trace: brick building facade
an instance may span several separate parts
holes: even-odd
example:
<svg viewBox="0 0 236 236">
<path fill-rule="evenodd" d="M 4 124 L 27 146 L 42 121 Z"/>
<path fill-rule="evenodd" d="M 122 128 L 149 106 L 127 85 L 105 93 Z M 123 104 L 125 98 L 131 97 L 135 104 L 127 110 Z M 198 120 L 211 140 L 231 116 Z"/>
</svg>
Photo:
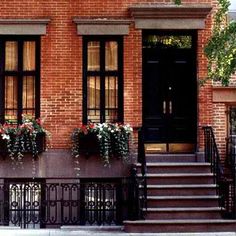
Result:
<svg viewBox="0 0 236 236">
<path fill-rule="evenodd" d="M 25 42 L 35 42 L 36 64 L 33 70 L 28 63 L 29 70 L 20 69 L 19 75 L 29 79 L 36 78 L 35 83 L 33 114 L 42 118 L 46 129 L 50 131 L 51 135 L 49 150 L 41 154 L 39 158 L 34 162 L 34 178 L 75 178 L 74 161 L 71 156 L 71 141 L 70 137 L 73 129 L 91 119 L 97 122 L 102 121 L 111 121 L 114 115 L 114 120 L 131 124 L 135 129 L 135 137 L 137 137 L 137 128 L 143 126 L 147 127 L 147 138 L 150 143 L 162 143 L 158 148 L 162 151 L 176 151 L 181 152 L 183 148 L 190 147 L 191 152 L 201 153 L 203 149 L 203 141 L 202 126 L 211 125 L 215 128 L 217 141 L 223 156 L 225 148 L 225 139 L 228 134 L 229 125 L 227 111 L 236 101 L 234 82 L 226 89 L 208 82 L 203 86 L 199 86 L 200 81 L 207 76 L 207 62 L 204 53 L 204 46 L 211 34 L 212 20 L 212 14 L 216 6 L 216 0 L 182 0 L 182 5 L 174 5 L 173 1 L 141 0 L 46 0 L 0 0 L 0 45 L 4 48 L 0 49 L 1 75 L 2 82 L 7 75 L 13 79 L 16 75 L 4 67 L 4 56 L 8 55 L 7 43 L 17 42 L 18 48 L 18 62 L 24 69 Z M 128 175 L 128 166 L 117 160 L 113 160 L 110 168 L 104 168 L 102 162 L 96 158 L 87 159 L 82 157 L 80 161 L 80 177 L 122 177 Z M 168 80 L 163 76 L 162 84 L 171 81 L 167 86 L 168 93 L 163 93 L 157 89 L 162 95 L 158 98 L 155 94 L 149 96 L 149 89 L 156 85 L 154 81 L 145 88 L 149 71 L 153 70 L 153 66 L 145 67 L 145 63 L 158 64 L 163 59 L 165 70 L 160 70 L 164 73 L 173 69 L 168 66 L 175 65 L 173 73 L 168 74 Z M 24 169 L 17 168 L 12 173 L 10 161 L 1 159 L 0 176 L 4 178 L 32 178 L 32 164 L 26 157 L 24 164 Z M 104 103 L 110 102 L 110 108 L 103 104 L 96 107 L 96 101 L 89 98 L 88 80 L 96 87 L 97 79 L 103 91 L 108 98 L 104 98 Z M 153 112 L 152 107 L 156 104 L 161 107 L 164 116 L 168 117 L 160 125 L 158 119 L 150 121 L 145 112 Z M 175 64 L 170 64 L 166 56 L 169 51 L 167 41 L 173 39 L 181 43 L 177 46 Z M 157 43 L 153 48 L 162 43 L 163 48 L 157 49 L 164 53 L 162 58 L 154 58 L 150 49 L 145 58 L 145 48 L 151 48 L 153 43 Z M 6 120 L 6 96 L 1 95 L 0 112 L 1 120 Z M 18 120 L 20 112 L 31 108 L 24 107 L 24 95 L 17 107 L 12 106 Z M 115 99 L 111 98 L 104 92 L 107 88 L 111 90 L 113 85 L 107 85 L 107 80 L 115 84 L 117 94 Z M 114 64 L 107 62 L 107 50 L 112 47 L 116 57 Z M 170 120 L 170 115 L 177 113 L 176 103 L 183 121 Z M 175 121 L 177 124 L 174 131 L 166 131 L 162 124 L 172 126 Z M 163 127 L 165 136 L 157 140 L 153 139 L 153 134 L 161 137 Z M 7 92 L 6 83 L 2 83 L 1 91 Z M 8 53 L 14 53 L 13 45 Z M 96 109 L 100 112 L 97 119 Z M 92 50 L 98 50 L 99 56 Z M 90 55 L 99 58 L 93 60 Z M 160 98 L 164 101 L 153 101 Z M 181 72 L 183 76 L 175 75 Z M 179 78 L 174 82 L 173 77 Z M 192 76 L 191 82 L 187 79 Z M 171 143 L 167 148 L 166 143 Z M 185 56 L 180 53 L 181 49 Z M 19 59 L 23 53 L 23 58 Z"/>
</svg>

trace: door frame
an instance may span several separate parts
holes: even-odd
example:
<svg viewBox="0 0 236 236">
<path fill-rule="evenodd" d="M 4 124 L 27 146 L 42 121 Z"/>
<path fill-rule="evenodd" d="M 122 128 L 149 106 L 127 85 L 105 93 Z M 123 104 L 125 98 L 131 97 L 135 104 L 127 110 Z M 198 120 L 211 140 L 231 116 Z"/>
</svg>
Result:
<svg viewBox="0 0 236 236">
<path fill-rule="evenodd" d="M 144 50 L 143 46 L 144 42 L 144 36 L 153 34 L 165 36 L 163 35 L 171 35 L 175 36 L 180 35 L 188 35 L 192 36 L 192 41 L 193 61 L 194 65 L 193 72 L 195 78 L 194 78 L 193 82 L 195 83 L 194 88 L 195 86 L 195 97 L 194 99 L 196 103 L 195 106 L 195 118 L 193 122 L 195 123 L 194 128 L 194 133 L 195 131 L 194 138 L 194 146 L 193 151 L 196 151 L 197 146 L 198 128 L 198 118 L 199 120 L 198 114 L 199 106 L 198 97 L 199 91 L 198 91 L 197 70 L 198 66 L 197 59 L 197 55 L 198 35 L 198 31 L 196 30 L 164 30 L 151 29 L 143 30 L 142 31 L 142 126 L 144 126 L 144 120 L 145 116 L 144 111 L 145 111 L 144 106 L 145 106 L 144 101 L 144 86 L 145 80 L 144 76 L 145 64 L 143 60 L 144 58 Z M 167 152 L 169 152 L 168 143 L 167 144 Z M 145 136 L 144 138 L 146 143 L 151 143 L 146 140 L 145 140 Z M 153 143 L 155 142 L 150 142 Z"/>
</svg>

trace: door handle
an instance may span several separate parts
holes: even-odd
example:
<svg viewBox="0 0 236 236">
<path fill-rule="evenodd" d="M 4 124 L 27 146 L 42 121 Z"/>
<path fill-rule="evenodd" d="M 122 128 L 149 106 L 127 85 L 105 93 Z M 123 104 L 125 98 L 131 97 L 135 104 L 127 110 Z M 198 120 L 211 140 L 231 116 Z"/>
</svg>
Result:
<svg viewBox="0 0 236 236">
<path fill-rule="evenodd" d="M 163 101 L 163 114 L 166 114 L 166 101 Z"/>
<path fill-rule="evenodd" d="M 172 101 L 169 101 L 169 113 L 172 114 Z"/>
</svg>

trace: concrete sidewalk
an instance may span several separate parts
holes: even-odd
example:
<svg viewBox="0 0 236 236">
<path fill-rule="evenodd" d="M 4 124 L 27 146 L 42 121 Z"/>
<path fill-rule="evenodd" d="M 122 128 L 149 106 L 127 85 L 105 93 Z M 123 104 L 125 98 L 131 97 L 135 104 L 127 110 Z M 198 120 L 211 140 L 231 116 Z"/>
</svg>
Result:
<svg viewBox="0 0 236 236">
<path fill-rule="evenodd" d="M 114 231 L 92 230 L 85 230 L 77 229 L 79 230 L 71 229 L 11 229 L 13 228 L 5 229 L 7 228 L 3 229 L 0 228 L 0 236 L 92 236 L 96 235 L 101 236 L 113 236 L 111 235 L 118 236 L 167 236 L 236 236 L 236 232 L 226 232 L 198 233 L 125 233 L 122 231 Z"/>
</svg>

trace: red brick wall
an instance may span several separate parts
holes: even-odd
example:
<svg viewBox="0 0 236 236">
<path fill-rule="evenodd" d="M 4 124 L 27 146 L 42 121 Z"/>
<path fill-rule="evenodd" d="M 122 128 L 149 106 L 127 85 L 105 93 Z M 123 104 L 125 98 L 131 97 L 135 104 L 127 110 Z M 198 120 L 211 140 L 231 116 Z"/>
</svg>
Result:
<svg viewBox="0 0 236 236">
<path fill-rule="evenodd" d="M 52 133 L 52 138 L 51 142 L 52 148 L 69 148 L 70 144 L 70 135 L 73 129 L 82 123 L 82 37 L 77 35 L 76 30 L 76 26 L 72 21 L 72 17 L 130 17 L 128 7 L 133 4 L 140 3 L 168 3 L 173 1 L 163 0 L 164 1 L 150 0 L 75 0 L 1 0 L 0 3 L 0 18 L 41 18 L 48 17 L 52 20 L 47 27 L 47 36 L 42 36 L 41 45 L 41 117 L 45 119 L 46 128 Z M 133 24 L 130 25 L 130 34 L 124 37 L 124 121 L 134 126 L 140 126 L 142 121 L 142 45 L 141 31 L 135 29 Z M 210 82 L 206 86 L 199 88 L 199 125 L 212 124 L 213 121 L 212 90 Z M 200 30 L 198 36 L 198 76 L 199 80 L 205 78 L 206 74 L 206 60 L 203 54 L 203 46 L 210 34 L 211 20 L 209 16 L 206 21 L 206 30 Z M 183 0 L 182 3 L 211 3 L 211 0 Z M 202 147 L 202 138 L 199 138 L 199 142 Z"/>
</svg>

